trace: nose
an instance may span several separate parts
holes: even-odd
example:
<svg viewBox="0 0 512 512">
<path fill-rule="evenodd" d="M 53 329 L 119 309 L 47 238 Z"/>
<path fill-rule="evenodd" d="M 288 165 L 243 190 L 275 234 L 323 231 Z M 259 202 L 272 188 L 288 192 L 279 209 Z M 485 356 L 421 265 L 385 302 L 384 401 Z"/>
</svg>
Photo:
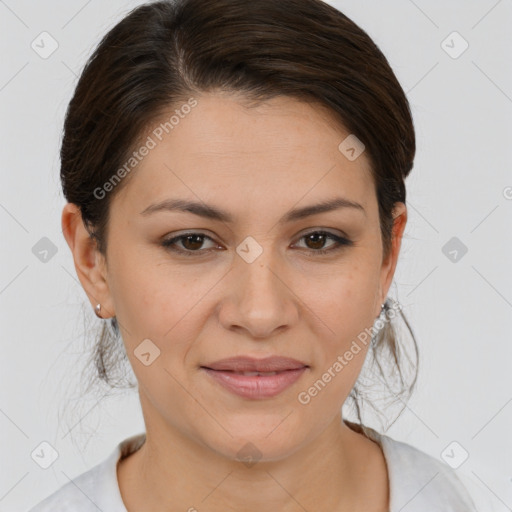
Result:
<svg viewBox="0 0 512 512">
<path fill-rule="evenodd" d="M 229 280 L 226 284 L 226 292 L 221 303 L 219 313 L 219 320 L 225 329 L 232 330 L 245 331 L 250 337 L 259 339 L 268 338 L 278 332 L 291 328 L 299 320 L 298 301 L 297 296 L 290 287 L 289 278 L 289 274 L 283 270 L 284 265 L 279 265 L 276 258 L 272 258 L 269 250 L 264 252 L 251 264 L 236 255 L 232 270 L 229 274 Z"/>
</svg>

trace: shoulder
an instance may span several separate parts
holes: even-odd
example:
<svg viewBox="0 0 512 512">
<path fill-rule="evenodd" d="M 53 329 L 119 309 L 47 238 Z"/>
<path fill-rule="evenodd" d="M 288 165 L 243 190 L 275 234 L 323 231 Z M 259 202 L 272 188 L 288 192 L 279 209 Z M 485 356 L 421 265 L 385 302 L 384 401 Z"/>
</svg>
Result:
<svg viewBox="0 0 512 512">
<path fill-rule="evenodd" d="M 33 507 L 29 512 L 51 512 L 75 511 L 86 512 L 93 511 L 97 512 L 98 508 L 96 505 L 99 489 L 98 491 L 96 484 L 100 480 L 100 476 L 105 470 L 105 466 L 106 460 L 86 472 L 71 480 Z"/>
<path fill-rule="evenodd" d="M 415 512 L 478 512 L 474 501 L 468 489 L 453 469 L 444 462 L 409 444 L 380 433 L 369 427 L 365 426 L 366 435 L 381 446 L 387 468 L 389 485 L 390 512 L 397 512 L 402 511 Z M 349 427 L 359 433 L 364 433 L 361 425 L 350 421 L 344 420 Z"/>
<path fill-rule="evenodd" d="M 126 439 L 120 443 L 116 447 L 107 458 L 87 471 L 72 479 L 32 508 L 27 512 L 97 512 L 101 510 L 112 512 L 126 512 L 119 490 L 116 467 L 120 457 L 137 449 L 144 442 L 145 434 L 139 434 Z"/>
<path fill-rule="evenodd" d="M 476 507 L 467 488 L 454 470 L 440 459 L 434 457 L 407 443 L 396 440 L 388 436 L 380 435 L 381 442 L 388 467 L 392 499 L 391 504 L 391 512 L 398 511 L 408 505 L 408 509 L 420 512 L 435 510 L 441 512 L 476 512 Z"/>
</svg>

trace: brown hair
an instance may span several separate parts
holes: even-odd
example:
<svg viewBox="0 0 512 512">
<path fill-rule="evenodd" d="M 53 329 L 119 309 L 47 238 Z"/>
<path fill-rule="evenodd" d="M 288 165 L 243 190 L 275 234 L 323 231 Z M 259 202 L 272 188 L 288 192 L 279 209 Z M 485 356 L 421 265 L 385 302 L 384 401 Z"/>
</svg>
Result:
<svg viewBox="0 0 512 512">
<path fill-rule="evenodd" d="M 144 4 L 134 9 L 106 34 L 85 65 L 66 113 L 61 151 L 61 179 L 65 198 L 80 208 L 84 224 L 97 243 L 98 250 L 106 257 L 110 201 L 129 180 L 129 174 L 102 199 L 96 193 L 126 161 L 149 126 L 174 105 L 186 102 L 191 96 L 218 90 L 241 94 L 244 98 L 258 102 L 278 96 L 287 96 L 325 106 L 345 129 L 364 143 L 376 189 L 384 255 L 388 255 L 391 246 L 394 204 L 406 200 L 405 180 L 412 168 L 415 151 L 415 134 L 408 101 L 386 58 L 366 32 L 335 8 L 319 0 L 173 0 Z M 386 386 L 394 396 L 411 393 L 416 380 L 418 351 L 412 330 L 400 311 L 411 334 L 416 358 L 410 383 L 404 380 L 403 360 L 393 324 L 389 320 L 376 337 L 370 351 Z M 99 377 L 112 386 L 123 386 L 122 380 L 113 375 L 127 359 L 120 338 L 117 322 L 113 317 L 109 327 L 105 321 L 92 357 Z M 350 396 L 354 401 L 359 421 L 362 380 L 358 379 Z M 388 377 L 399 378 L 398 388 L 393 390 Z M 381 357 L 392 363 L 389 369 L 382 368 Z"/>
</svg>

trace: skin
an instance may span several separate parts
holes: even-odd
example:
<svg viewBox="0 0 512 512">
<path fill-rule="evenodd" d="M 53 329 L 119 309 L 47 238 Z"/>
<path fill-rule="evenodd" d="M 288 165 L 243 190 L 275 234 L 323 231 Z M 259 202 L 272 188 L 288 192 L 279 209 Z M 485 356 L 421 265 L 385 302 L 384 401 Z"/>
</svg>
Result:
<svg viewBox="0 0 512 512">
<path fill-rule="evenodd" d="M 197 95 L 198 105 L 142 160 L 112 202 L 106 259 L 94 248 L 75 205 L 68 203 L 62 213 L 63 231 L 74 258 L 77 273 L 93 307 L 100 302 L 104 318 L 116 315 L 131 364 L 138 380 L 140 400 L 146 427 L 146 443 L 136 452 L 119 463 L 117 471 L 121 494 L 128 510 L 207 510 L 211 512 L 278 510 L 285 512 L 324 510 L 379 512 L 388 510 L 389 490 L 386 464 L 378 444 L 351 430 L 342 420 L 341 409 L 360 372 L 368 346 L 361 344 L 362 350 L 305 406 L 296 397 L 319 379 L 365 328 L 371 328 L 387 295 L 394 274 L 407 217 L 406 205 L 397 202 L 391 254 L 384 260 L 376 194 L 365 153 L 351 162 L 337 148 L 348 133 L 324 108 L 283 96 L 249 109 L 241 97 L 219 92 Z M 310 366 L 295 384 L 273 398 L 254 400 L 240 398 L 221 387 L 198 367 L 233 355 L 286 355 Z M 189 212 L 168 211 L 140 215 L 147 206 L 170 197 L 201 201 L 232 213 L 234 223 L 206 219 Z M 361 204 L 364 209 L 344 208 L 321 213 L 282 225 L 277 221 L 292 208 L 315 204 L 339 195 Z M 337 246 L 335 240 L 312 241 L 303 235 L 322 229 L 348 238 L 354 243 L 322 256 L 313 252 Z M 176 246 L 194 253 L 188 258 L 160 245 L 163 240 L 190 230 L 210 237 L 191 243 L 182 239 Z M 247 263 L 235 250 L 248 235 L 254 238 L 264 251 L 253 263 Z M 133 354 L 138 345 L 148 337 L 160 350 L 160 355 L 147 367 Z M 237 459 L 237 453 L 249 440 L 261 453 L 261 459 L 250 468 Z"/>
</svg>

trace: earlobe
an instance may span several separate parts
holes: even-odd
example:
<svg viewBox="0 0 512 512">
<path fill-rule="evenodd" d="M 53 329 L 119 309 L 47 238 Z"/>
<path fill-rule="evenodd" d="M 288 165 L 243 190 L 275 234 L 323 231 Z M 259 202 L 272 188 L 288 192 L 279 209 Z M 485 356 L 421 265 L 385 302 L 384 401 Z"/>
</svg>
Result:
<svg viewBox="0 0 512 512">
<path fill-rule="evenodd" d="M 98 252 L 96 242 L 85 227 L 79 207 L 72 203 L 68 203 L 63 207 L 61 222 L 63 234 L 72 254 L 77 275 L 94 309 L 97 304 L 101 304 L 102 317 L 107 318 L 115 315 L 106 277 L 106 268 L 104 256 Z"/>
</svg>

